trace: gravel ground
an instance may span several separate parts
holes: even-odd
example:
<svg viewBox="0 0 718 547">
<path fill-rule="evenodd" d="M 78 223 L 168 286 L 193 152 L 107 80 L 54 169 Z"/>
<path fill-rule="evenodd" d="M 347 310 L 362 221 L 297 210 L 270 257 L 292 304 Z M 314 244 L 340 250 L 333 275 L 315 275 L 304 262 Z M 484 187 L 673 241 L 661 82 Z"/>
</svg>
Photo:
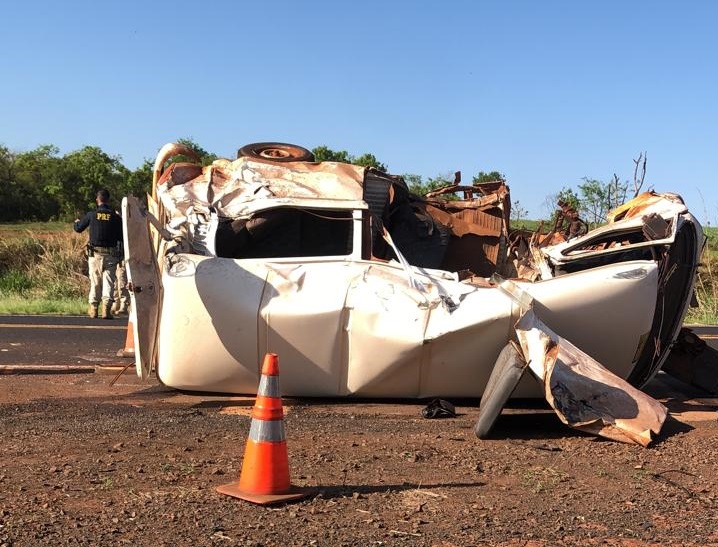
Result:
<svg viewBox="0 0 718 547">
<path fill-rule="evenodd" d="M 715 459 L 718 434 L 715 406 L 701 406 L 686 396 L 668 395 L 669 407 L 682 421 L 670 419 L 656 443 L 648 449 L 593 438 L 569 430 L 536 402 L 501 417 L 492 440 L 478 441 L 472 433 L 478 407 L 459 402 L 457 418 L 427 421 L 419 416 L 423 403 L 400 403 L 285 400 L 287 435 L 293 483 L 316 488 L 315 495 L 296 503 L 266 508 L 218 494 L 214 487 L 238 479 L 253 399 L 184 394 L 126 376 L 110 387 L 111 376 L 99 374 L 0 376 L 0 421 L 4 437 L 0 449 L 0 546 L 127 545 L 501 545 L 534 547 L 560 545 L 718 545 L 718 469 Z"/>
</svg>

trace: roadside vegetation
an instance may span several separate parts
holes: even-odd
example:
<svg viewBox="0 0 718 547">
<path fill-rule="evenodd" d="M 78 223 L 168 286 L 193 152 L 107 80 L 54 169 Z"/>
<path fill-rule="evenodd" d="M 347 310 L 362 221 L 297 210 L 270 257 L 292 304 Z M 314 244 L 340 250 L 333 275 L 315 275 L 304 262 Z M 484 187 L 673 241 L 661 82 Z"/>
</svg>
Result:
<svg viewBox="0 0 718 547">
<path fill-rule="evenodd" d="M 718 227 L 703 227 L 707 238 L 706 246 L 703 253 L 702 261 L 695 287 L 695 295 L 698 306 L 690 309 L 686 318 L 686 323 L 707 324 L 718 325 Z"/>
<path fill-rule="evenodd" d="M 0 313 L 11 314 L 83 314 L 86 310 L 86 296 L 89 286 L 86 261 L 83 255 L 86 237 L 76 235 L 68 230 L 68 226 L 57 223 L 33 223 L 33 230 L 24 229 L 19 225 L 0 225 Z"/>
</svg>

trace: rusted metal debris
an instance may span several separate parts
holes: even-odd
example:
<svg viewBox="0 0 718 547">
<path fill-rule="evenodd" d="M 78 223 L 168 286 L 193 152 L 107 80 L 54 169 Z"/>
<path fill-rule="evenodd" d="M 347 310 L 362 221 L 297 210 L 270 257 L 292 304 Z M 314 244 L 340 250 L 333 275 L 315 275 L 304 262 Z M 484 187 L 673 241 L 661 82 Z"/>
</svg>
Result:
<svg viewBox="0 0 718 547">
<path fill-rule="evenodd" d="M 513 281 L 496 278 L 492 280 L 516 302 L 522 312 L 514 328 L 518 343 L 511 340 L 499 355 L 481 401 L 479 418 L 475 427 L 475 433 L 480 439 L 487 436 L 505 404 L 527 371 L 541 384 L 544 397 L 564 424 L 582 431 L 619 441 L 647 446 L 660 431 L 668 410 L 660 403 L 611 372 L 575 345 L 557 334 L 539 318 L 533 297 Z"/>
<path fill-rule="evenodd" d="M 658 434 L 667 416 L 667 410 L 665 406 L 612 373 L 570 342 L 557 335 L 538 318 L 533 310 L 528 310 L 517 323 L 516 330 L 524 356 L 530 369 L 543 384 L 545 397 L 562 422 L 576 429 L 618 441 L 634 443 L 646 446 L 652 441 L 652 436 Z"/>
<path fill-rule="evenodd" d="M 435 221 L 447 229 L 450 235 L 444 258 L 439 268 L 451 271 L 469 270 L 473 275 L 487 277 L 498 271 L 504 271 L 506 244 L 508 239 L 510 220 L 510 197 L 508 188 L 503 180 L 495 181 L 466 186 L 460 185 L 460 172 L 456 173 L 455 184 L 443 187 L 428 193 L 425 197 L 425 203 L 418 204 L 418 209 L 428 215 Z M 441 195 L 454 194 L 461 191 L 464 195 L 463 199 L 439 199 Z"/>
<path fill-rule="evenodd" d="M 559 209 L 555 212 L 555 218 L 554 225 L 548 236 L 542 239 L 541 245 L 545 246 L 550 243 L 555 244 L 584 235 L 588 232 L 588 224 L 580 218 L 577 209 L 569 203 L 560 199 L 558 202 Z M 552 237 L 555 233 L 562 237 L 558 240 Z"/>
</svg>

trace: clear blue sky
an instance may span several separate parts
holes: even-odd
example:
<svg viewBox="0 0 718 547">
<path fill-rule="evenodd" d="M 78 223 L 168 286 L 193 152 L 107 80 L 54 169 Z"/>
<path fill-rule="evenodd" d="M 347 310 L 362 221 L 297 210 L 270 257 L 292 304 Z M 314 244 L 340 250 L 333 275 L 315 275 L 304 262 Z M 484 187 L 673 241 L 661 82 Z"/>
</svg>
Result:
<svg viewBox="0 0 718 547">
<path fill-rule="evenodd" d="M 118 2 L 3 2 L 0 38 L 0 143 L 20 152 L 51 142 L 64 152 L 95 144 L 133 168 L 168 141 L 189 136 L 210 151 L 231 157 L 241 144 L 266 140 L 293 142 L 310 148 L 323 144 L 355 154 L 372 152 L 396 174 L 414 173 L 427 177 L 462 170 L 466 179 L 480 170 L 499 170 L 507 176 L 513 195 L 535 218 L 545 214 L 545 197 L 586 177 L 608 181 L 615 171 L 623 180 L 633 178 L 633 158 L 648 151 L 647 186 L 681 193 L 700 220 L 718 224 L 718 2 L 606 1 L 483 1 L 241 2 L 126 1 Z"/>
</svg>

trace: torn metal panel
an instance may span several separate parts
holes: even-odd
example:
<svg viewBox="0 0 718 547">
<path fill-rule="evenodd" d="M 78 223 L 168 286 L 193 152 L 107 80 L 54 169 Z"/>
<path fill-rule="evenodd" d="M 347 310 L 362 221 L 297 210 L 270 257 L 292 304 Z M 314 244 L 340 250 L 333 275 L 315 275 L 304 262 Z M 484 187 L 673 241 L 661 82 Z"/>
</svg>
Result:
<svg viewBox="0 0 718 547">
<path fill-rule="evenodd" d="M 157 335 L 162 298 L 162 287 L 158 265 L 156 259 L 156 252 L 150 231 L 150 225 L 147 212 L 136 197 L 128 196 L 122 200 L 123 233 L 126 263 L 128 267 L 128 280 L 132 296 L 132 334 L 135 344 L 136 371 L 139 377 L 146 379 L 155 366 L 157 358 Z"/>
<path fill-rule="evenodd" d="M 425 210 L 433 219 L 449 230 L 451 237 L 448 243 L 445 257 L 440 266 L 442 269 L 453 270 L 467 269 L 475 275 L 488 277 L 497 270 L 502 271 L 506 258 L 510 208 L 510 203 L 508 187 L 502 180 L 470 186 L 451 185 L 427 194 Z M 448 200 L 430 199 L 449 193 L 464 191 L 465 200 Z M 474 197 L 475 192 L 480 197 Z"/>
<path fill-rule="evenodd" d="M 698 222 L 688 211 L 680 196 L 670 193 L 645 193 L 610 214 L 611 222 L 584 235 L 558 244 L 545 246 L 534 244 L 540 237 L 537 233 L 526 242 L 526 237 L 512 240 L 511 252 L 516 271 L 533 282 L 554 277 L 560 277 L 581 271 L 597 271 L 605 265 L 638 260 L 653 261 L 658 267 L 658 282 L 654 293 L 645 297 L 653 300 L 655 311 L 652 324 L 634 359 L 623 367 L 632 369 L 627 377 L 630 383 L 637 386 L 645 385 L 658 371 L 667 357 L 672 342 L 676 338 L 690 301 L 701 252 L 702 231 Z"/>
<path fill-rule="evenodd" d="M 682 198 L 678 194 L 672 193 L 659 193 L 651 191 L 640 194 L 631 200 L 609 212 L 607 216 L 607 220 L 609 224 L 619 221 L 642 216 L 650 213 L 654 213 L 663 216 L 669 215 L 673 216 L 678 213 L 685 212 L 687 209 Z"/>
<path fill-rule="evenodd" d="M 365 168 L 345 164 L 326 162 L 319 164 L 300 162 L 275 164 L 271 162 L 242 157 L 234 161 L 217 160 L 211 165 L 202 168 L 198 174 L 185 166 L 167 170 L 158 181 L 157 193 L 171 216 L 184 215 L 190 206 L 196 209 L 215 209 L 220 216 L 234 218 L 246 217 L 255 212 L 275 207 L 289 206 L 323 208 L 362 209 L 368 207 L 362 198 Z M 197 175 L 190 179 L 191 174 Z"/>
<path fill-rule="evenodd" d="M 545 397 L 562 421 L 571 427 L 618 441 L 635 443 L 646 447 L 652 440 L 652 435 L 659 433 L 667 415 L 667 409 L 661 404 L 613 374 L 570 342 L 555 333 L 536 317 L 533 310 L 529 310 L 520 320 L 515 328 L 525 357 L 531 370 L 544 384 Z"/>
<path fill-rule="evenodd" d="M 454 215 L 444 210 L 426 203 L 425 209 L 433 218 L 451 230 L 452 235 L 459 237 L 469 234 L 480 236 L 485 236 L 500 237 L 503 231 L 501 219 L 477 210 L 462 211 Z"/>
<path fill-rule="evenodd" d="M 577 237 L 571 237 L 570 230 L 566 238 L 554 230 L 545 235 L 537 232 L 529 236 L 521 234 L 512 237 L 511 253 L 517 268 L 519 263 L 530 279 L 532 269 L 543 278 L 548 275 L 556 275 L 618 261 L 649 257 L 662 247 L 672 244 L 681 225 L 685 220 L 694 221 L 679 196 L 669 193 L 646 193 L 609 213 L 609 223 Z"/>
</svg>

